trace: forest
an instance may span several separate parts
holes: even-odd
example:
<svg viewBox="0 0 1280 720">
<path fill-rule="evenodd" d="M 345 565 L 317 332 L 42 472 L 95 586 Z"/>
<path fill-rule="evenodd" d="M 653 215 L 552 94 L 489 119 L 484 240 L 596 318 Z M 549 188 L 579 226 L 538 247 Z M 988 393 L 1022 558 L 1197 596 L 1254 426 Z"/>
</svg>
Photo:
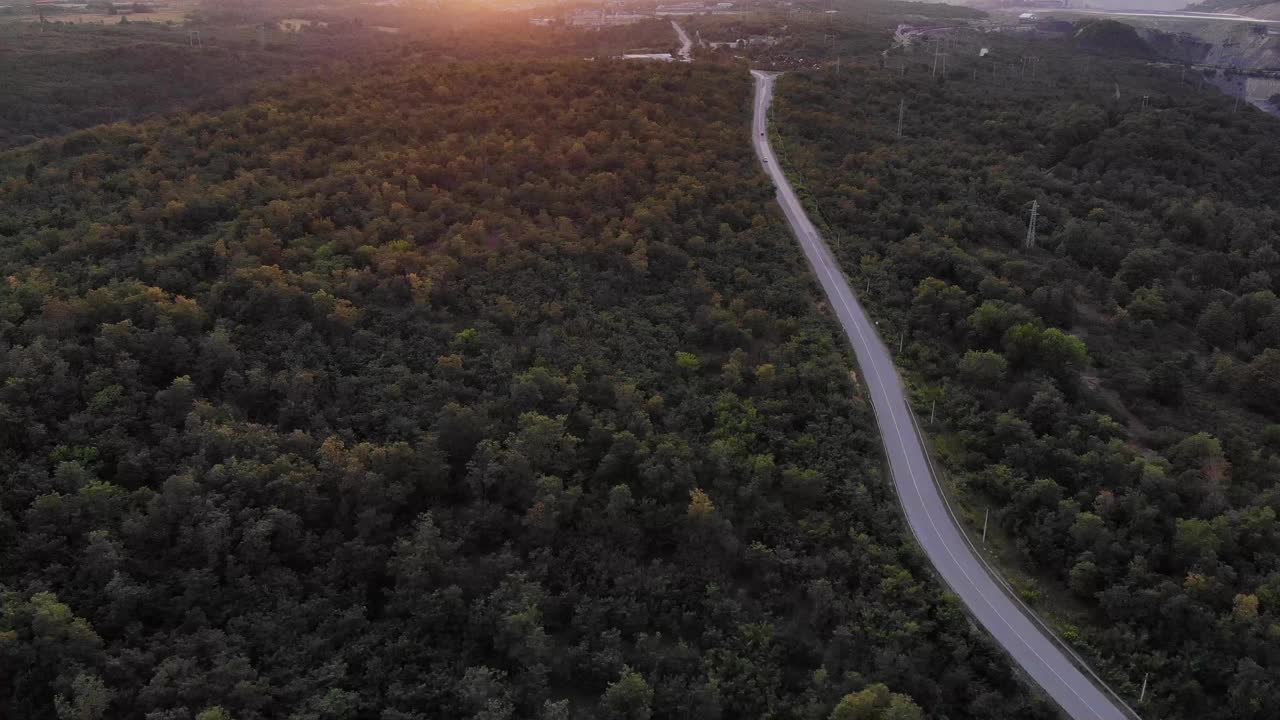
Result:
<svg viewBox="0 0 1280 720">
<path fill-rule="evenodd" d="M 326 23 L 292 32 L 283 31 L 271 6 L 239 12 L 217 11 L 217 5 L 199 12 L 182 25 L 126 19 L 77 23 L 52 14 L 46 23 L 0 21 L 0 150 L 104 123 L 139 120 L 177 110 L 213 111 L 244 104 L 256 93 L 297 76 L 325 72 L 332 67 L 362 68 L 373 73 L 405 63 L 567 58 L 617 55 L 632 48 L 673 48 L 678 41 L 668 21 L 655 20 L 588 33 L 564 27 L 530 28 L 525 17 L 442 10 L 422 17 L 371 7 L 358 14 L 318 15 Z M 373 29 L 376 22 L 394 23 L 395 34 Z"/>
<path fill-rule="evenodd" d="M 971 625 L 910 543 L 882 467 L 871 413 L 748 144 L 751 79 L 743 72 L 705 65 L 598 62 L 384 62 L 294 78 L 232 107 L 81 130 L 0 154 L 0 491 L 0 716 L 29 720 L 127 718 L 158 720 L 541 718 L 1045 719 L 1055 713 L 1015 677 L 1005 656 Z M 1214 542 L 1234 524 L 1213 519 L 1188 537 Z M 1112 570 L 1110 554 L 1096 555 L 1099 580 Z"/>
<path fill-rule="evenodd" d="M 138 21 L 105 25 L 52 20 L 45 23 L 0 23 L 0 150 L 99 124 L 144 118 L 159 113 L 187 107 L 210 109 L 242 102 L 255 84 L 342 60 L 352 61 L 395 44 L 388 36 L 371 32 L 336 35 L 273 33 L 270 44 L 258 49 L 253 28 L 200 25 L 202 47 L 192 47 L 188 28 Z"/>
<path fill-rule="evenodd" d="M 1029 600 L 1127 697 L 1136 702 L 1145 676 L 1150 683 L 1139 711 L 1150 717 L 1237 720 L 1274 718 L 1280 703 L 1280 356 L 1280 217 L 1273 202 L 1280 190 L 1280 126 L 1276 119 L 1216 92 L 1201 73 L 1089 54 L 1068 45 L 958 32 L 947 41 L 867 59 L 855 71 L 791 73 L 780 79 L 773 124 L 784 162 L 846 271 L 889 336 L 905 338 L 899 359 L 955 495 L 980 527 L 989 508 L 994 548 Z M 1027 238 L 1032 208 L 1037 212 L 1036 234 Z"/>
</svg>

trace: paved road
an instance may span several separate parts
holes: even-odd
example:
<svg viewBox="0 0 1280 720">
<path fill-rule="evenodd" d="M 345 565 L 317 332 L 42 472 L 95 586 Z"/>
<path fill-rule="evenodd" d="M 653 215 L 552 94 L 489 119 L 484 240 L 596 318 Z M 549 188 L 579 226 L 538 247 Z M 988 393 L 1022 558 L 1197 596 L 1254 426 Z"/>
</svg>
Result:
<svg viewBox="0 0 1280 720">
<path fill-rule="evenodd" d="M 756 151 L 778 190 L 777 198 L 853 348 L 871 399 L 895 486 L 909 524 L 917 540 L 946 583 L 1021 668 L 1050 695 L 1073 720 L 1124 720 L 1129 717 L 1119 704 L 1087 678 L 1045 632 L 1001 588 L 968 543 L 948 509 L 935 481 L 891 356 L 813 224 L 808 218 L 778 163 L 766 136 L 767 111 L 772 98 L 774 75 L 753 70 L 756 81 L 752 138 Z"/>
<path fill-rule="evenodd" d="M 671 23 L 675 31 L 678 35 L 682 45 L 677 54 L 682 62 L 691 62 L 691 55 L 692 41 L 685 31 L 676 21 L 672 20 Z"/>
</svg>

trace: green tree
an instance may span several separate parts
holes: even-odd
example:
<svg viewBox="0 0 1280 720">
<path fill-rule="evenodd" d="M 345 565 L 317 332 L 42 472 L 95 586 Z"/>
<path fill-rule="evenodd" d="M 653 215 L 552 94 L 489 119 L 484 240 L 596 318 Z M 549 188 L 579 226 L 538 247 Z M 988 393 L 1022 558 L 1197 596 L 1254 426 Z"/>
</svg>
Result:
<svg viewBox="0 0 1280 720">
<path fill-rule="evenodd" d="M 1280 407 L 1280 348 L 1267 348 L 1250 361 L 1245 382 L 1241 390 L 1246 401 L 1262 410 L 1271 412 Z"/>
<path fill-rule="evenodd" d="M 652 714 L 653 691 L 642 675 L 625 667 L 619 679 L 609 685 L 600 701 L 600 716 L 608 720 L 648 720 Z"/>
<path fill-rule="evenodd" d="M 979 341 L 988 346 L 995 346 L 1005 335 L 1009 329 L 1019 325 L 1032 324 L 1036 319 L 1034 313 L 1024 306 L 999 300 L 986 300 L 968 317 L 968 324 Z"/>
<path fill-rule="evenodd" d="M 924 716 L 919 707 L 907 696 L 891 692 L 886 685 L 876 683 L 858 692 L 845 695 L 831 713 L 830 720 L 921 720 Z"/>
<path fill-rule="evenodd" d="M 98 720 L 106 716 L 107 711 L 112 701 L 113 693 L 107 689 L 102 680 L 95 675 L 80 672 L 72 682 L 70 699 L 59 694 L 55 699 L 55 706 L 59 720 Z"/>
<path fill-rule="evenodd" d="M 1159 324 L 1165 321 L 1168 315 L 1168 308 L 1161 290 L 1157 287 L 1143 287 L 1137 289 L 1126 309 L 1130 317 L 1137 321 L 1148 321 Z"/>
<path fill-rule="evenodd" d="M 1209 305 L 1200 316 L 1196 324 L 1196 330 L 1199 336 L 1212 348 L 1230 349 L 1234 347 L 1236 340 L 1236 332 L 1235 319 L 1230 310 L 1220 302 L 1214 302 Z"/>
<path fill-rule="evenodd" d="M 979 351 L 969 350 L 961 359 L 959 369 L 963 377 L 976 386 L 987 388 L 993 388 L 1003 381 L 1007 372 L 1008 363 L 1000 353 L 993 351 Z"/>
</svg>

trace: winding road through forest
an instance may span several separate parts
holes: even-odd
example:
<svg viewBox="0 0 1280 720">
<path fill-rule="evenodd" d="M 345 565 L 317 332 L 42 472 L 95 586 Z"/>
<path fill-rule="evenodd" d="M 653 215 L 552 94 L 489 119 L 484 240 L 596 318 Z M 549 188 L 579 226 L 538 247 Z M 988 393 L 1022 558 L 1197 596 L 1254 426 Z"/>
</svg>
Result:
<svg viewBox="0 0 1280 720">
<path fill-rule="evenodd" d="M 895 487 L 909 525 L 918 542 L 942 578 L 970 612 L 1020 666 L 1073 720 L 1123 720 L 1137 716 L 1117 696 L 1104 689 L 1076 665 L 1068 651 L 1054 640 L 1049 629 L 1003 590 L 996 576 L 963 533 L 938 486 L 891 355 L 850 288 L 835 259 L 810 220 L 777 161 L 768 140 L 767 122 L 775 75 L 754 70 L 755 90 L 752 138 L 757 153 L 777 188 L 777 199 L 853 349 L 871 400 Z"/>
</svg>

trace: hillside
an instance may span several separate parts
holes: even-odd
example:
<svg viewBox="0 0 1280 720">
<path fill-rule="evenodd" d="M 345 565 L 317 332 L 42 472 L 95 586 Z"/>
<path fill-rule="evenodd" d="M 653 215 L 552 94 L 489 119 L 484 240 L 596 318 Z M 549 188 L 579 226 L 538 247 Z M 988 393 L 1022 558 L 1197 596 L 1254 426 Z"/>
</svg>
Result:
<svg viewBox="0 0 1280 720">
<path fill-rule="evenodd" d="M 1072 40 L 1077 47 L 1083 50 L 1114 56 L 1144 58 L 1151 58 L 1156 55 L 1147 42 L 1140 37 L 1137 30 L 1131 25 L 1108 19 L 1086 20 L 1077 22 L 1071 34 Z"/>
<path fill-rule="evenodd" d="M 224 107 L 242 100 L 256 83 L 342 60 L 354 60 L 395 43 L 391 38 L 375 33 L 288 38 L 287 45 L 278 34 L 267 48 L 257 49 L 251 28 L 201 25 L 203 48 L 191 48 L 187 29 L 141 22 L 103 26 L 53 22 L 42 27 L 32 23 L 0 23 L 0 150 L 102 123 L 143 118 L 182 107 Z"/>
<path fill-rule="evenodd" d="M 390 60 L 293 82 L 245 106 L 91 129 L 0 155 L 0 379 L 0 715 L 28 720 L 332 718 L 923 718 L 1052 718 L 1016 680 L 1004 656 L 971 626 L 908 543 L 881 465 L 869 410 L 747 144 L 748 76 L 710 67 L 595 62 L 443 65 Z"/>
<path fill-rule="evenodd" d="M 294 75 L 320 71 L 339 64 L 365 65 L 379 59 L 391 62 L 454 62 L 459 60 L 576 58 L 619 53 L 629 48 L 675 44 L 669 22 L 657 20 L 585 34 L 569 28 L 530 28 L 524 18 L 470 13 L 442 17 L 418 14 L 413 25 L 401 14 L 389 14 L 382 22 L 405 21 L 395 34 L 372 28 L 382 15 L 364 11 L 357 17 L 333 15 L 327 25 L 296 32 L 283 32 L 269 5 L 248 12 L 201 15 L 181 26 L 136 21 L 128 23 L 0 22 L 0 150 L 104 123 L 136 120 L 184 109 L 213 110 L 245 102 L 254 91 Z M 192 32 L 199 33 L 199 46 L 193 47 Z"/>
<path fill-rule="evenodd" d="M 848 73 L 797 73 L 782 77 L 775 113 L 786 165 L 801 182 L 854 286 L 863 290 L 885 334 L 904 337 L 899 362 L 906 367 L 938 454 L 977 530 L 990 509 L 991 543 L 1023 590 L 1128 698 L 1137 699 L 1143 677 L 1150 674 L 1143 716 L 1195 720 L 1266 720 L 1280 704 L 1280 553 L 1280 299 L 1280 219 L 1273 202 L 1280 189 L 1280 124 L 1179 72 L 1080 54 L 1067 46 L 961 35 L 944 78 L 931 78 L 928 57 L 905 55 L 906 71 L 870 67 Z M 1039 215 L 1034 247 L 1025 247 L 1033 201 Z M 975 58 L 978 41 L 1004 64 Z"/>
</svg>

